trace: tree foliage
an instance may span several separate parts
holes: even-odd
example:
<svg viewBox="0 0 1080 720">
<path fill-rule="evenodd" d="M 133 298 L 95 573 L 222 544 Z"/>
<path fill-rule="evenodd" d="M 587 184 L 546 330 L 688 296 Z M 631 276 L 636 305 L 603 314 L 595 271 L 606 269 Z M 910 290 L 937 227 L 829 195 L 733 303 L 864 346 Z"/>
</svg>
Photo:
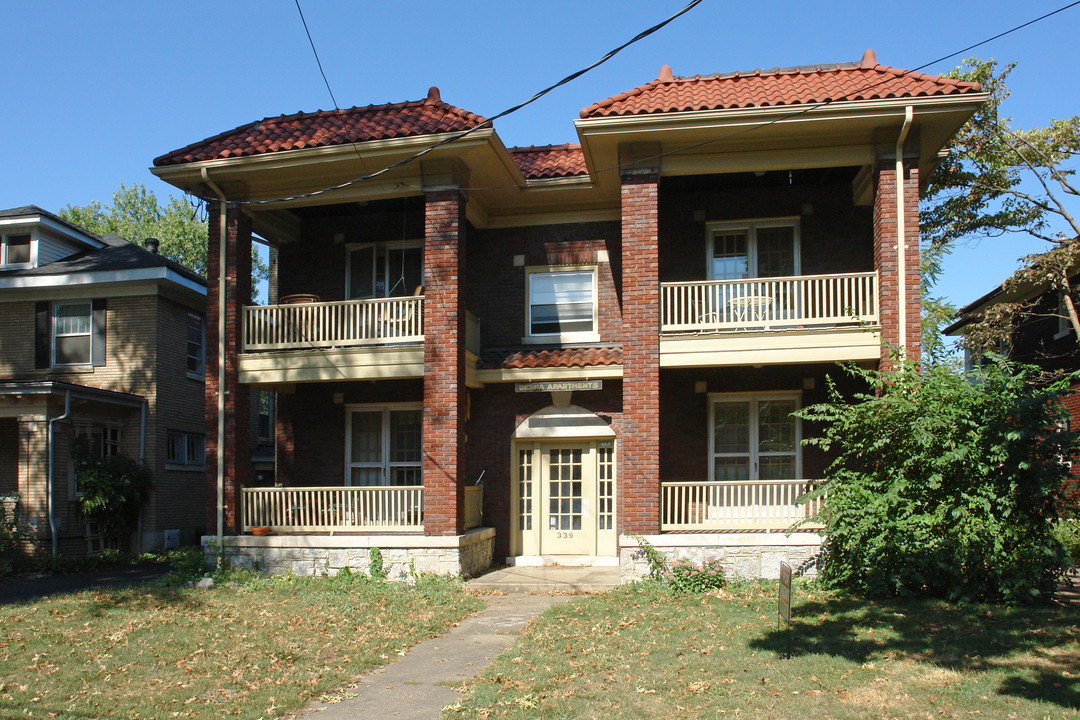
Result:
<svg viewBox="0 0 1080 720">
<path fill-rule="evenodd" d="M 200 206 L 193 206 L 174 196 L 170 196 L 163 206 L 153 192 L 140 183 L 129 187 L 122 184 L 112 197 L 112 206 L 96 201 L 84 206 L 67 206 L 59 212 L 61 217 L 100 235 L 114 233 L 131 242 L 142 245 L 146 238 L 154 237 L 160 241 L 159 254 L 205 277 L 207 273 L 208 228 L 206 215 Z M 254 297 L 256 285 L 267 277 L 268 271 L 253 249 L 252 256 L 252 293 Z"/>
<path fill-rule="evenodd" d="M 1049 243 L 1048 251 L 1021 258 L 1021 268 L 1005 283 L 1062 291 L 1070 298 L 1073 289 L 1069 269 L 1075 271 L 1080 242 L 1080 225 L 1075 214 L 1077 190 L 1074 170 L 1067 165 L 1080 149 L 1080 116 L 1051 121 L 1046 127 L 1023 130 L 1011 127 L 1011 118 L 1001 116 L 1001 107 L 1010 95 L 1005 82 L 1015 63 L 999 67 L 995 60 L 970 59 L 946 76 L 979 82 L 990 97 L 953 139 L 947 156 L 930 177 L 920 218 L 923 249 L 924 336 L 929 356 L 939 358 L 944 350 L 938 330 L 950 315 L 947 304 L 930 294 L 940 272 L 942 258 L 960 242 L 1018 232 Z M 987 319 L 980 333 L 971 336 L 974 343 L 992 347 L 1008 337 L 1015 317 L 1026 310 L 1025 302 L 1005 303 Z M 1067 304 L 1067 315 L 1080 336 L 1080 323 L 1070 300 Z"/>
<path fill-rule="evenodd" d="M 152 481 L 151 472 L 138 462 L 121 454 L 102 459 L 94 455 L 87 436 L 80 436 L 75 439 L 72 453 L 77 481 L 81 495 L 78 500 L 79 509 L 86 518 L 101 524 L 106 535 L 122 543 L 136 527 L 140 510 L 150 492 Z"/>
<path fill-rule="evenodd" d="M 865 381 L 871 390 L 846 400 L 830 381 L 829 401 L 800 410 L 801 418 L 823 424 L 821 436 L 805 442 L 836 454 L 825 473 L 823 508 L 817 518 L 826 525 L 822 579 L 830 585 L 871 596 L 928 595 L 967 601 L 983 600 L 1027 602 L 1050 597 L 1062 567 L 1062 547 L 1052 532 L 1069 470 L 1063 459 L 1072 456 L 1079 437 L 1067 430 L 1059 397 L 1065 382 L 1043 389 L 1030 382 L 1029 369 L 1016 369 L 997 357 L 975 381 L 943 363 L 925 367 L 903 361 L 895 374 L 850 367 L 849 372 Z"/>
</svg>

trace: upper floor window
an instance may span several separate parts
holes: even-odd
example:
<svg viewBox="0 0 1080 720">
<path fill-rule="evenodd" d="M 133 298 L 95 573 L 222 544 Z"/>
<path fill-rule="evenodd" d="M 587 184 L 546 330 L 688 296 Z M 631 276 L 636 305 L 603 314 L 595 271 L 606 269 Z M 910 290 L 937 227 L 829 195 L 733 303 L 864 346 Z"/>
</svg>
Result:
<svg viewBox="0 0 1080 720">
<path fill-rule="evenodd" d="M 799 253 L 799 228 L 797 219 L 779 219 L 773 220 L 709 223 L 708 232 L 709 280 L 733 280 L 760 277 L 788 277 L 798 275 L 800 271 Z"/>
<path fill-rule="evenodd" d="M 391 242 L 363 244 L 350 248 L 348 255 L 347 280 L 347 299 L 363 299 L 412 296 L 423 283 L 423 242 L 418 239 Z"/>
<path fill-rule="evenodd" d="M 188 376 L 199 380 L 203 379 L 205 352 L 203 317 L 197 314 L 189 313 L 187 317 L 187 350 L 186 367 Z"/>
<path fill-rule="evenodd" d="M 29 265 L 32 261 L 32 237 L 30 233 L 4 235 L 0 240 L 0 265 Z"/>
<path fill-rule="evenodd" d="M 527 270 L 527 341 L 565 340 L 598 341 L 597 304 L 597 275 L 595 267 L 566 267 L 562 268 L 531 268 Z"/>
<path fill-rule="evenodd" d="M 87 365 L 91 364 L 93 335 L 92 330 L 92 304 L 88 302 L 77 302 L 75 303 L 58 303 L 54 305 L 53 324 L 53 364 L 58 366 L 71 365 Z"/>
</svg>

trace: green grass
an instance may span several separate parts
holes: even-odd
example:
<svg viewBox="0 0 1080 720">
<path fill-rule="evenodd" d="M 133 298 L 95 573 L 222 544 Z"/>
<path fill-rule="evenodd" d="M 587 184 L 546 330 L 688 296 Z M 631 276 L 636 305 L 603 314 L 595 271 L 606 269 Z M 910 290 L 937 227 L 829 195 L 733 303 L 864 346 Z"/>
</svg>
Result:
<svg viewBox="0 0 1080 720">
<path fill-rule="evenodd" d="M 794 718 L 842 720 L 860 718 L 1080 718 L 1080 611 L 1060 607 L 1010 608 L 909 601 L 866 602 L 797 587 L 793 599 L 793 624 L 790 637 L 791 658 L 785 658 L 789 636 L 776 628 L 776 583 L 738 585 L 733 591 L 703 596 L 676 595 L 643 585 L 621 588 L 604 595 L 571 600 L 546 612 L 474 683 L 472 696 L 443 711 L 446 718 Z"/>
<path fill-rule="evenodd" d="M 483 603 L 465 595 L 459 582 L 425 578 L 416 586 L 376 583 L 357 576 L 319 579 L 252 578 L 203 591 L 159 585 L 108 591 L 91 591 L 18 605 L 0 606 L 0 718 L 269 718 L 296 711 L 324 693 L 337 693 L 365 670 L 384 663 L 420 640 L 443 632 Z"/>
</svg>

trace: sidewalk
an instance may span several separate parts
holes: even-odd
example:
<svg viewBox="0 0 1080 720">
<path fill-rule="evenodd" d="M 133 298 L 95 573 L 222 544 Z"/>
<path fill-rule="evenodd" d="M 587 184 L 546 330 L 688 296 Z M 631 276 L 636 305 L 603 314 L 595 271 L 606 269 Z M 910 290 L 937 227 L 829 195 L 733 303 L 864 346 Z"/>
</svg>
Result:
<svg viewBox="0 0 1080 720">
<path fill-rule="evenodd" d="M 361 678 L 357 684 L 342 691 L 340 701 L 335 703 L 317 702 L 296 717 L 308 720 L 350 720 L 372 718 L 394 718 L 400 720 L 437 720 L 442 708 L 461 697 L 453 688 L 476 676 L 498 655 L 510 645 L 517 635 L 536 615 L 549 607 L 569 599 L 572 595 L 551 595 L 514 594 L 485 597 L 487 609 L 465 619 L 447 634 L 427 640 L 411 648 L 405 656 Z"/>
</svg>

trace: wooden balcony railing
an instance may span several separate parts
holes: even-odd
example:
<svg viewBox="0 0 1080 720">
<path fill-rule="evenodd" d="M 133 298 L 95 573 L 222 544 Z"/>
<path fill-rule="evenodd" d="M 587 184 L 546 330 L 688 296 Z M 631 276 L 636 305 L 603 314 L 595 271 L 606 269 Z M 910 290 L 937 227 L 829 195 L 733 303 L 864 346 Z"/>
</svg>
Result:
<svg viewBox="0 0 1080 720">
<path fill-rule="evenodd" d="M 661 532 L 715 530 L 783 530 L 816 514 L 821 508 L 822 498 L 817 498 L 805 504 L 796 503 L 806 492 L 815 486 L 815 482 L 806 480 L 773 480 L 775 481 L 673 482 L 661 482 Z M 809 530 L 821 529 L 821 524 L 807 523 L 801 527 Z"/>
<path fill-rule="evenodd" d="M 673 282 L 661 284 L 661 332 L 708 332 L 782 329 L 859 324 L 878 325 L 878 283 L 876 271 L 863 273 L 695 282 Z"/>
<path fill-rule="evenodd" d="M 242 511 L 243 530 L 248 531 L 253 527 L 266 526 L 277 532 L 319 532 L 342 531 L 413 532 L 423 531 L 423 486 L 386 486 L 340 487 L 243 488 Z"/>
<path fill-rule="evenodd" d="M 365 346 L 381 344 L 423 342 L 423 296 L 261 306 L 245 306 L 243 313 L 243 351 Z"/>
</svg>

